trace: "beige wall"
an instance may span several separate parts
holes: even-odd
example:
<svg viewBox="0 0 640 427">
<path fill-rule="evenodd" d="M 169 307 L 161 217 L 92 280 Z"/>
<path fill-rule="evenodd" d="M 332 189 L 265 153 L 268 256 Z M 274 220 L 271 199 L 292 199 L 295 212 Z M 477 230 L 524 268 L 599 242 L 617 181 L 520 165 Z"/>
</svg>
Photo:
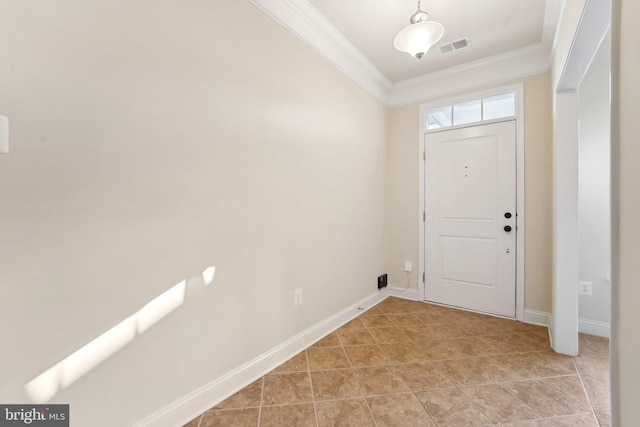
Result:
<svg viewBox="0 0 640 427">
<path fill-rule="evenodd" d="M 612 219 L 613 223 L 612 262 L 612 338 L 611 342 L 612 384 L 612 424 L 618 427 L 631 427 L 637 425 L 640 418 L 640 357 L 640 341 L 639 337 L 640 313 L 637 306 L 640 299 L 640 238 L 640 199 L 637 194 L 640 181 L 640 170 L 637 166 L 640 159 L 638 107 L 640 96 L 640 83 L 637 78 L 640 65 L 640 44 L 640 28 L 637 23 L 640 16 L 640 3 L 634 0 L 614 0 L 612 38 L 612 106 Z"/>
<path fill-rule="evenodd" d="M 611 303 L 610 288 L 611 225 L 610 216 L 610 113 L 610 38 L 608 35 L 603 41 L 586 74 L 580 85 L 578 93 L 579 107 L 578 182 L 579 191 L 578 200 L 579 219 L 578 223 L 579 243 L 579 280 L 592 282 L 592 295 L 578 295 L 579 303 L 579 318 L 609 324 Z"/>
<path fill-rule="evenodd" d="M 152 2 L 62 0 L 57 2 L 0 0 L 0 114 L 10 117 L 11 154 L 0 156 L 0 318 L 4 343 L 0 360 L 0 402 L 27 403 L 24 384 L 141 308 L 145 304 L 183 279 L 195 278 L 209 265 L 217 266 L 214 282 L 206 288 L 198 279 L 189 280 L 184 304 L 55 397 L 54 402 L 70 403 L 74 426 L 126 426 L 208 383 L 375 291 L 377 275 L 383 271 L 385 255 L 386 108 L 249 2 L 233 0 L 179 2 L 162 0 Z M 293 290 L 303 288 L 304 304 L 293 307 Z"/>
<path fill-rule="evenodd" d="M 388 109 L 388 182 L 387 186 L 388 236 L 386 267 L 389 277 L 389 284 L 396 286 L 417 289 L 419 277 L 418 259 L 419 243 L 418 227 L 419 211 L 419 136 L 420 132 L 419 117 L 419 106 L 415 104 Z M 404 261 L 412 261 L 414 269 L 412 273 L 404 273 Z"/>
<path fill-rule="evenodd" d="M 551 271 L 552 267 L 551 214 L 551 167 L 552 161 L 551 92 L 550 73 L 545 73 L 523 79 L 525 94 L 525 216 L 526 220 L 525 265 L 525 309 L 547 312 L 551 312 Z M 417 288 L 418 280 L 417 264 L 418 260 L 419 146 L 419 105 L 415 104 L 391 109 L 389 113 L 389 179 L 388 194 L 389 206 L 387 266 L 390 283 L 397 286 L 407 286 L 407 276 L 403 269 L 405 260 L 412 260 L 415 266 L 410 283 L 411 288 Z M 512 81 L 502 85 L 517 83 Z"/>
</svg>

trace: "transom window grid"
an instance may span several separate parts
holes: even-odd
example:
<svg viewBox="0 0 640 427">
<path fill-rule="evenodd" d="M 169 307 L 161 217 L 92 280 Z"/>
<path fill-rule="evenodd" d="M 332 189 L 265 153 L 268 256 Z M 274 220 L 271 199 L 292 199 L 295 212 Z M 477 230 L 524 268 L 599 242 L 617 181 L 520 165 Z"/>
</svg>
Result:
<svg viewBox="0 0 640 427">
<path fill-rule="evenodd" d="M 516 92 L 512 91 L 504 93 L 465 101 L 457 103 L 433 108 L 426 111 L 427 117 L 427 130 L 431 130 L 447 128 L 468 124 L 485 122 L 503 118 L 515 117 L 516 105 Z"/>
</svg>

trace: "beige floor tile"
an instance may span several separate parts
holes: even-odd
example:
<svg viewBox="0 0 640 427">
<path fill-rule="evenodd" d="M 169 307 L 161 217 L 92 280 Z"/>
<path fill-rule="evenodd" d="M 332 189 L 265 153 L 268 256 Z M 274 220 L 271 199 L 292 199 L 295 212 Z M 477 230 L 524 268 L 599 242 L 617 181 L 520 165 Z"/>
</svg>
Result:
<svg viewBox="0 0 640 427">
<path fill-rule="evenodd" d="M 409 338 L 405 335 L 400 328 L 395 326 L 391 327 L 369 328 L 369 331 L 377 343 L 381 344 L 401 342 L 408 342 Z"/>
<path fill-rule="evenodd" d="M 372 315 L 362 319 L 362 323 L 368 328 L 375 327 L 388 327 L 395 326 L 394 322 L 386 315 L 382 314 L 383 315 Z"/>
<path fill-rule="evenodd" d="M 423 357 L 435 360 L 442 360 L 462 358 L 469 357 L 469 355 L 460 344 L 459 342 L 450 342 L 455 340 L 440 339 L 438 340 L 413 342 L 415 347 L 423 356 Z"/>
<path fill-rule="evenodd" d="M 494 349 L 487 345 L 485 343 L 481 338 L 475 337 L 462 337 L 464 338 L 447 339 L 448 345 L 455 357 L 474 357 L 490 355 L 494 353 Z"/>
<path fill-rule="evenodd" d="M 545 383 L 553 386 L 577 403 L 588 409 L 590 404 L 581 381 L 578 375 L 571 375 L 559 377 L 549 378 L 545 380 Z"/>
<path fill-rule="evenodd" d="M 499 385 L 495 384 L 483 386 L 467 387 L 461 389 L 465 396 L 494 423 L 535 419 L 539 417 L 537 413 L 532 410 L 522 401 L 508 392 Z"/>
<path fill-rule="evenodd" d="M 436 427 L 424 408 L 412 394 L 395 394 L 368 398 L 366 399 L 370 407 L 378 427 L 394 426 L 401 427 L 417 427 L 421 426 L 432 427 Z"/>
<path fill-rule="evenodd" d="M 503 384 L 503 388 L 524 402 L 542 417 L 554 417 L 568 415 L 572 415 L 590 412 L 590 409 L 584 407 L 554 387 L 552 383 L 544 379 L 539 380 L 525 381 Z"/>
<path fill-rule="evenodd" d="M 541 370 L 545 368 L 538 368 L 535 361 L 528 360 L 532 357 L 537 361 L 537 356 L 533 357 L 532 353 L 525 354 L 506 355 L 490 356 L 487 357 L 488 362 L 495 367 L 490 371 L 493 382 L 510 382 L 520 380 L 533 379 L 548 376 L 549 373 L 555 373 L 555 375 L 567 374 L 571 373 L 564 370 L 551 369 Z"/>
<path fill-rule="evenodd" d="M 283 373 L 300 372 L 304 372 L 308 371 L 308 364 L 306 351 L 302 352 L 272 371 L 271 373 Z"/>
<path fill-rule="evenodd" d="M 363 397 L 361 390 L 352 369 L 336 369 L 338 370 L 316 371 L 311 373 L 312 388 L 315 401 L 354 398 L 359 398 Z"/>
<path fill-rule="evenodd" d="M 341 347 L 317 348 L 312 347 L 307 350 L 310 370 L 319 370 L 349 368 L 349 363 L 343 348 Z"/>
<path fill-rule="evenodd" d="M 344 348 L 350 363 L 352 367 L 363 367 L 380 366 L 389 364 L 390 362 L 380 346 L 376 344 L 375 345 L 353 346 L 349 346 Z"/>
<path fill-rule="evenodd" d="M 609 351 L 609 340 L 605 338 L 597 337 L 584 334 L 580 334 L 579 340 L 580 356 L 574 359 L 578 371 L 582 379 L 585 390 L 600 426 L 605 427 L 611 426 L 610 411 L 610 406 L 609 402 L 610 398 Z"/>
<path fill-rule="evenodd" d="M 381 344 L 380 347 L 389 360 L 391 364 L 414 363 L 423 361 L 426 359 L 419 350 L 415 347 L 413 343 L 407 342 L 401 343 Z"/>
<path fill-rule="evenodd" d="M 486 345 L 494 350 L 494 354 L 511 354 L 529 352 L 533 350 L 528 344 L 523 342 L 513 335 L 492 335 L 482 337 L 482 340 Z"/>
<path fill-rule="evenodd" d="M 544 336 L 536 333 L 531 332 L 529 333 L 523 333 L 513 334 L 509 335 L 511 341 L 515 343 L 521 347 L 525 351 L 534 351 L 551 350 L 550 343 L 548 336 Z"/>
<path fill-rule="evenodd" d="M 362 319 L 371 315 L 379 315 L 386 314 L 377 306 L 371 308 L 362 314 L 359 318 Z"/>
<path fill-rule="evenodd" d="M 544 337 L 549 338 L 549 331 L 547 327 L 536 325 L 516 321 L 514 324 L 513 329 L 515 333 L 535 333 Z"/>
<path fill-rule="evenodd" d="M 447 323 L 439 323 L 430 325 L 430 327 L 434 333 L 438 338 L 446 338 L 446 339 L 467 337 L 474 335 L 463 327 L 455 324 Z"/>
<path fill-rule="evenodd" d="M 528 353 L 496 356 L 490 358 L 499 366 L 503 375 L 500 376 L 498 380 L 503 381 L 509 381 L 551 377 L 575 374 L 575 371 L 564 365 L 564 361 L 557 359 L 549 359 L 546 354 L 541 352 Z"/>
<path fill-rule="evenodd" d="M 585 334 L 579 334 L 579 344 L 580 354 L 579 358 L 596 358 L 609 359 L 609 339 Z"/>
<path fill-rule="evenodd" d="M 200 421 L 202 417 L 202 415 L 200 415 L 188 423 L 183 426 L 184 427 L 199 427 Z"/>
<path fill-rule="evenodd" d="M 437 339 L 437 336 L 429 326 L 422 324 L 418 325 L 398 325 L 401 331 L 412 341 L 421 341 L 432 340 Z"/>
<path fill-rule="evenodd" d="M 489 321 L 494 322 L 505 320 L 495 317 L 481 314 L 463 310 L 448 308 L 447 310 L 447 314 L 452 321 L 456 323 L 472 323 L 489 320 Z"/>
<path fill-rule="evenodd" d="M 375 423 L 364 399 L 351 399 L 345 400 L 317 402 L 316 407 L 318 426 L 321 427 L 375 427 Z"/>
<path fill-rule="evenodd" d="M 356 377 L 363 393 L 367 396 L 409 392 L 410 390 L 400 375 L 398 375 L 392 367 L 371 367 L 367 368 L 354 368 Z"/>
<path fill-rule="evenodd" d="M 498 365 L 494 364 L 491 358 L 488 357 L 472 358 L 442 361 L 435 364 L 453 383 L 459 386 L 489 384 L 497 381 L 504 374 Z"/>
<path fill-rule="evenodd" d="M 333 332 L 314 344 L 313 347 L 337 347 L 342 345 L 340 341 L 336 332 Z"/>
<path fill-rule="evenodd" d="M 203 416 L 199 427 L 227 427 L 232 425 L 235 427 L 254 427 L 258 425 L 259 412 L 260 412 L 259 408 L 245 408 L 247 409 L 242 409 L 214 411 L 208 411 Z"/>
<path fill-rule="evenodd" d="M 539 373 L 540 376 L 551 376 L 570 375 L 576 373 L 575 366 L 573 358 L 555 353 L 551 351 L 545 351 L 541 352 L 532 352 L 512 357 L 517 361 L 524 359 L 530 359 L 532 364 L 531 369 L 536 369 Z"/>
<path fill-rule="evenodd" d="M 442 307 L 434 312 L 439 315 L 440 319 L 439 323 L 466 323 L 461 319 L 459 318 L 455 310 L 449 308 Z"/>
<path fill-rule="evenodd" d="M 466 397 L 460 389 L 443 389 L 441 390 L 434 390 L 426 392 L 416 393 L 416 397 L 425 408 L 428 413 L 438 426 L 455 427 L 475 427 L 487 425 L 492 425 L 491 421 L 477 408 Z"/>
<path fill-rule="evenodd" d="M 601 380 L 609 381 L 609 359 L 593 358 L 587 358 L 580 356 L 573 360 L 577 369 L 581 376 L 592 376 L 596 377 L 604 375 Z"/>
<path fill-rule="evenodd" d="M 581 414 L 579 415 L 568 416 L 562 417 L 550 418 L 518 422 L 497 424 L 497 426 L 504 427 L 598 427 L 598 424 L 591 414 Z"/>
<path fill-rule="evenodd" d="M 289 373 L 287 374 L 270 374 L 264 377 L 264 387 L 262 405 L 282 405 L 308 402 L 312 402 L 311 385 L 309 373 Z"/>
<path fill-rule="evenodd" d="M 409 388 L 414 392 L 418 392 L 444 388 L 451 388 L 455 386 L 447 377 L 434 363 L 427 362 L 421 363 L 413 363 L 394 366 L 396 373 L 402 377 Z"/>
<path fill-rule="evenodd" d="M 417 302 L 410 304 L 408 304 L 404 307 L 410 312 L 415 313 L 420 312 L 429 311 L 430 307 L 434 306 L 431 304 L 415 301 Z"/>
<path fill-rule="evenodd" d="M 598 377 L 596 376 L 582 376 L 584 387 L 589 399 L 594 412 L 599 423 L 600 427 L 611 427 L 610 406 L 609 402 L 610 394 L 609 377 L 607 372 Z"/>
<path fill-rule="evenodd" d="M 556 353 L 550 350 L 546 351 L 536 353 L 542 357 L 542 363 L 547 364 L 552 364 L 556 366 L 561 367 L 568 371 L 572 373 L 576 373 L 574 358 L 572 357 Z"/>
<path fill-rule="evenodd" d="M 394 297 L 393 296 L 393 300 L 398 303 L 404 306 L 408 309 L 411 307 L 422 305 L 424 303 L 409 299 Z"/>
<path fill-rule="evenodd" d="M 365 325 L 362 320 L 362 317 L 357 317 L 359 318 L 354 319 L 348 323 L 343 326 L 339 329 L 344 331 L 358 329 L 364 329 Z"/>
<path fill-rule="evenodd" d="M 386 316 L 392 321 L 394 325 L 400 327 L 414 325 L 424 325 L 424 323 L 416 316 L 412 313 L 391 313 Z"/>
<path fill-rule="evenodd" d="M 444 323 L 449 321 L 446 314 L 441 312 L 429 310 L 430 311 L 416 312 L 412 313 L 426 325 L 430 325 L 440 323 Z"/>
<path fill-rule="evenodd" d="M 384 301 L 377 305 L 385 314 L 396 313 L 405 313 L 409 312 L 404 304 L 391 299 L 387 299 Z"/>
<path fill-rule="evenodd" d="M 259 407 L 261 403 L 262 392 L 264 379 L 261 378 L 219 404 L 213 409 L 233 409 L 242 408 Z"/>
<path fill-rule="evenodd" d="M 471 333 L 476 336 L 492 335 L 496 334 L 496 331 L 500 331 L 497 321 L 490 317 L 486 317 L 481 319 L 467 319 L 459 320 L 459 324 Z"/>
<path fill-rule="evenodd" d="M 345 331 L 339 330 L 338 335 L 343 346 L 347 346 L 356 345 L 368 345 L 375 344 L 376 342 L 371 335 L 367 329 L 359 329 L 355 330 L 349 330 Z"/>
<path fill-rule="evenodd" d="M 236 426 L 316 426 L 354 426 L 408 426 L 425 425 L 442 427 L 500 425 L 507 427 L 599 427 L 610 427 L 608 340 L 580 334 L 580 356 L 576 358 L 555 354 L 550 348 L 547 328 L 419 302 L 415 302 L 391 297 L 356 318 L 209 411 L 188 423 L 185 427 Z"/>
<path fill-rule="evenodd" d="M 315 412 L 313 404 L 303 404 L 299 405 L 275 406 L 261 408 L 263 409 L 260 415 L 260 427 L 282 427 L 286 426 L 305 427 L 313 427 L 317 426 Z M 235 423 L 226 425 L 236 427 Z"/>
</svg>

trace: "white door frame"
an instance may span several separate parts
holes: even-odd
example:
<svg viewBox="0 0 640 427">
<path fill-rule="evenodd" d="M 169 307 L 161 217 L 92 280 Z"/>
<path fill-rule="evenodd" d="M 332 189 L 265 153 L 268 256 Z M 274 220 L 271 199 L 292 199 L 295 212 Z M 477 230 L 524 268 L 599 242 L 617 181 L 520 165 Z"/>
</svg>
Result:
<svg viewBox="0 0 640 427">
<path fill-rule="evenodd" d="M 525 278 L 524 272 L 525 238 L 524 151 L 524 87 L 523 83 L 519 83 L 448 98 L 420 105 L 419 133 L 420 137 L 419 148 L 419 210 L 418 214 L 419 230 L 419 274 L 418 301 L 425 301 L 425 284 L 423 280 L 425 269 L 425 225 L 424 221 L 425 203 L 425 167 L 424 156 L 425 148 L 424 141 L 427 133 L 426 111 L 437 107 L 499 94 L 507 92 L 516 92 L 516 165 L 517 169 L 516 184 L 517 197 L 516 240 L 516 320 L 525 320 L 524 300 Z M 491 121 L 477 123 L 476 125 L 491 123 Z M 512 116 L 505 120 L 513 120 Z M 452 127 L 445 130 L 459 128 Z"/>
<path fill-rule="evenodd" d="M 573 356 L 578 355 L 578 283 L 579 279 L 578 210 L 578 163 L 579 119 L 578 88 L 611 24 L 611 2 L 602 0 L 588 0 L 586 4 L 570 49 L 560 68 L 559 77 L 554 87 L 553 172 L 553 250 L 553 296 L 551 328 L 552 346 L 556 352 Z"/>
</svg>

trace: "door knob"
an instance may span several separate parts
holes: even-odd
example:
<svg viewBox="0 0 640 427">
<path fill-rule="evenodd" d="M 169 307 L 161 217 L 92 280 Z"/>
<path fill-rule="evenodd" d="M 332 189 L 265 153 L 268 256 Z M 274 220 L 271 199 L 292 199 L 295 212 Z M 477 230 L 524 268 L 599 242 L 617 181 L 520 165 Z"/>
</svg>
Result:
<svg viewBox="0 0 640 427">
<path fill-rule="evenodd" d="M 504 217 L 508 219 L 512 217 L 512 214 L 510 212 L 506 212 L 504 215 Z"/>
<path fill-rule="evenodd" d="M 512 227 L 508 225 L 504 227 L 504 231 L 509 232 L 512 230 Z"/>
</svg>

